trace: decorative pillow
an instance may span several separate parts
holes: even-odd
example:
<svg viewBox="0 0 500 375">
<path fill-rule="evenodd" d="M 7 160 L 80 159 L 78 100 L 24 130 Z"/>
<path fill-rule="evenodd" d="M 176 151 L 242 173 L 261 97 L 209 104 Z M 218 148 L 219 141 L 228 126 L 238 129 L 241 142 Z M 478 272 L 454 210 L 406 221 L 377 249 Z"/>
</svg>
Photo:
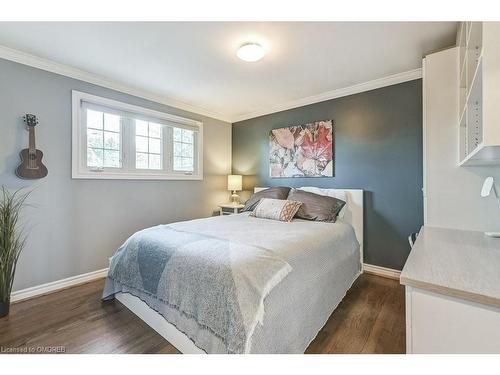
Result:
<svg viewBox="0 0 500 375">
<path fill-rule="evenodd" d="M 306 191 L 320 195 L 325 196 L 333 197 L 345 202 L 347 202 L 347 199 L 345 191 L 340 189 L 332 189 L 312 187 L 300 187 L 299 190 Z M 344 206 L 338 214 L 339 219 L 344 217 L 347 206 L 345 204 Z"/>
<path fill-rule="evenodd" d="M 289 187 L 272 187 L 261 191 L 254 194 L 249 198 L 245 204 L 245 206 L 242 211 L 253 211 L 254 209 L 262 198 L 270 198 L 275 199 L 286 200 L 287 197 L 291 188 Z"/>
<path fill-rule="evenodd" d="M 302 203 L 295 201 L 264 198 L 259 201 L 257 205 L 250 215 L 259 218 L 277 220 L 281 221 L 290 222 L 293 218 L 300 207 Z"/>
<path fill-rule="evenodd" d="M 336 198 L 317 194 L 296 189 L 292 189 L 289 194 L 288 199 L 302 203 L 296 214 L 297 218 L 316 221 L 335 222 L 338 214 L 344 206 L 346 202 Z"/>
</svg>

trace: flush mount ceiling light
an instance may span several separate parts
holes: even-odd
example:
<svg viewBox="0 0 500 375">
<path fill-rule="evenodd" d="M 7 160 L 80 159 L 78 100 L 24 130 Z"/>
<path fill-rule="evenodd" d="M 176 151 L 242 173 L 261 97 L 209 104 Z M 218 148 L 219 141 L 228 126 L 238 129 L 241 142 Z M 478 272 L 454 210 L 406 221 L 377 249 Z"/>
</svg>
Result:
<svg viewBox="0 0 500 375">
<path fill-rule="evenodd" d="M 248 62 L 254 62 L 259 60 L 265 55 L 265 51 L 264 49 L 260 44 L 256 43 L 245 43 L 239 48 L 237 52 L 237 56 L 241 59 Z"/>
</svg>

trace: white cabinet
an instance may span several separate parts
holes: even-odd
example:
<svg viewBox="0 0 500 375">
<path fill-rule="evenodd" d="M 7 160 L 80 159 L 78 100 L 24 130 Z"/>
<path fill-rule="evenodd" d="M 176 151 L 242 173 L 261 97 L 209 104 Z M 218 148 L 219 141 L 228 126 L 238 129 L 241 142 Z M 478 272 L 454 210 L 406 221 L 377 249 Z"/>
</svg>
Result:
<svg viewBox="0 0 500 375">
<path fill-rule="evenodd" d="M 474 165 L 500 165 L 500 95 L 500 22 L 461 22 L 457 37 L 457 44 L 459 48 L 459 77 L 458 81 L 459 111 L 458 127 L 459 135 L 459 165 L 469 166 Z"/>
<path fill-rule="evenodd" d="M 449 229 L 423 226 L 403 269 L 400 278 L 406 290 L 406 325 L 407 353 L 500 353 L 500 240 L 485 236 L 483 232 Z"/>
<path fill-rule="evenodd" d="M 406 291 L 406 320 L 407 324 L 406 337 L 406 350 L 408 354 L 447 354 L 452 353 L 473 354 L 500 353 L 500 308 L 471 302 L 466 300 L 407 286 Z"/>
</svg>

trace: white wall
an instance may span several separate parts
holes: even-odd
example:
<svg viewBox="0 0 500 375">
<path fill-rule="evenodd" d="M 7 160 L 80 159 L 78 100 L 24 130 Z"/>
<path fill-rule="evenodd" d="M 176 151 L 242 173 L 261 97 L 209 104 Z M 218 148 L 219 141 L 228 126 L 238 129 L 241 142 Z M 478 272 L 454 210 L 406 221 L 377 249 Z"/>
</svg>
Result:
<svg viewBox="0 0 500 375">
<path fill-rule="evenodd" d="M 226 176 L 230 171 L 231 149 L 231 124 L 149 101 L 48 72 L 0 59 L 0 184 L 12 189 L 23 187 L 34 189 L 29 201 L 34 207 L 26 210 L 24 215 L 29 231 L 27 246 L 20 259 L 13 290 L 21 289 L 93 271 L 107 267 L 109 258 L 128 236 L 140 229 L 163 223 L 210 216 L 218 203 L 227 201 L 230 197 L 226 187 Z M 71 93 L 73 89 L 202 121 L 204 125 L 204 181 L 75 180 L 71 178 Z M 21 117 L 26 113 L 35 113 L 41 121 L 36 130 L 36 144 L 44 153 L 44 161 L 49 171 L 48 177 L 40 180 L 27 181 L 16 178 L 14 171 L 19 162 L 19 150 L 27 147 L 28 137 Z"/>
<path fill-rule="evenodd" d="M 500 182 L 500 167 L 458 167 L 458 119 L 459 115 L 458 78 L 458 48 L 453 48 L 425 56 L 423 63 L 424 69 L 423 77 L 424 103 L 424 220 L 425 224 L 431 226 L 484 231 L 500 230 L 500 209 L 494 197 L 481 198 L 480 193 L 483 182 L 486 176 L 493 176 L 497 182 L 497 187 Z"/>
</svg>

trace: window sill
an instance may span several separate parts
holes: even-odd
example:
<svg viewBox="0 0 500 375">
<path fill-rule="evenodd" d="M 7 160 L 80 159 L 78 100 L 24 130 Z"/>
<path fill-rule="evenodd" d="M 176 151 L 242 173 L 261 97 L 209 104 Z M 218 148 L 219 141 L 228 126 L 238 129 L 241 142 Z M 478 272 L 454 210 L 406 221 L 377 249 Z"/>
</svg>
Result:
<svg viewBox="0 0 500 375">
<path fill-rule="evenodd" d="M 146 174 L 134 173 L 121 173 L 99 172 L 79 172 L 72 174 L 72 179 L 88 179 L 111 180 L 203 180 L 203 176 L 201 175 L 168 174 L 170 175 L 163 174 L 145 173 Z"/>
</svg>

